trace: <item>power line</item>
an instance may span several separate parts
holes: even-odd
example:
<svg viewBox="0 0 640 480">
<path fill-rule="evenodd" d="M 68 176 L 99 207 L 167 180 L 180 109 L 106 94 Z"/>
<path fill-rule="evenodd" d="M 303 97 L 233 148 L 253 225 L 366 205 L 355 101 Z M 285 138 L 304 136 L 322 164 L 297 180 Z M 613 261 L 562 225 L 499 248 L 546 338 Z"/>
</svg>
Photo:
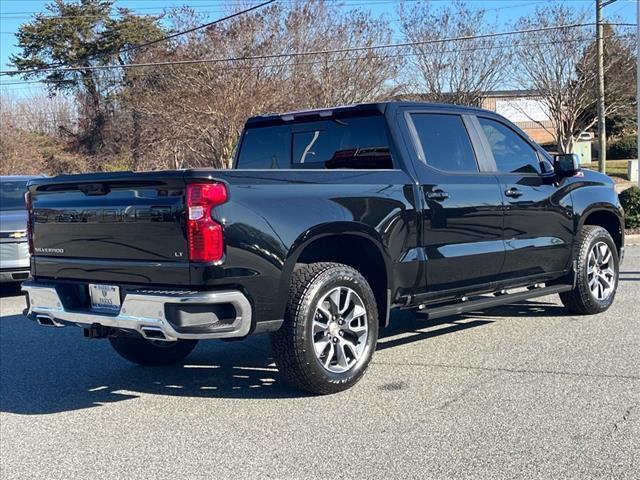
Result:
<svg viewBox="0 0 640 480">
<path fill-rule="evenodd" d="M 219 3 L 220 4 L 198 5 L 181 5 L 177 4 L 164 7 L 138 7 L 132 8 L 122 7 L 134 12 L 149 10 L 157 10 L 154 12 L 144 13 L 144 15 L 161 15 L 173 9 L 188 8 L 192 9 L 203 8 L 220 7 L 210 10 L 196 10 L 195 13 L 202 14 L 220 13 L 226 11 L 230 8 L 237 5 L 237 3 L 231 3 L 227 4 Z M 58 19 L 71 18 L 94 18 L 100 16 L 100 14 L 66 15 L 45 15 L 41 12 L 13 12 L 9 14 L 0 14 L 0 19 L 12 20 L 29 19 L 34 15 L 44 18 L 54 18 Z M 545 3 L 548 0 L 535 0 L 529 2 L 489 8 L 481 8 L 477 11 L 489 12 L 500 11 Z M 348 3 L 338 4 L 338 6 L 351 8 L 351 7 L 393 4 L 397 4 L 400 0 L 383 0 L 377 2 L 358 0 L 354 0 L 362 3 Z M 406 2 L 417 2 L 422 0 L 402 0 Z M 290 0 L 279 0 L 279 2 L 287 2 Z M 400 20 L 389 20 L 393 23 Z M 578 0 L 581 1 L 589 1 L 587 0 Z"/>
<path fill-rule="evenodd" d="M 130 51 L 135 50 L 176 38 L 176 37 L 209 27 L 222 22 L 239 16 L 261 8 L 275 2 L 277 0 L 268 0 L 259 4 L 210 22 L 194 27 L 168 35 L 167 36 L 138 45 L 136 45 L 119 50 L 117 53 L 124 53 Z"/>
<path fill-rule="evenodd" d="M 572 44 L 581 42 L 591 40 L 591 36 L 587 37 L 577 37 L 572 39 L 560 41 L 547 41 L 515 44 L 511 45 L 500 45 L 480 46 L 464 48 L 443 50 L 438 52 L 439 54 L 498 49 L 503 48 L 518 48 L 540 46 L 560 43 L 565 44 Z M 365 56 L 358 56 L 335 59 L 319 60 L 306 62 L 286 63 L 256 65 L 234 66 L 222 67 L 220 71 L 245 70 L 262 69 L 282 67 L 292 67 L 306 65 L 314 65 L 327 63 L 350 62 L 370 58 Z M 31 81 L 21 81 L 0 83 L 0 87 L 10 85 L 44 84 L 53 83 L 61 83 L 70 82 L 67 80 L 35 80 Z M 424 55 L 416 51 L 407 53 L 401 53 L 382 55 L 376 58 L 382 59 L 393 58 L 403 58 Z M 614 38 L 627 38 L 630 36 L 620 35 L 610 35 L 605 37 L 605 39 Z M 4 89 L 9 91 L 12 89 Z"/>
<path fill-rule="evenodd" d="M 166 66 L 175 65 L 184 65 L 202 63 L 216 63 L 258 60 L 316 55 L 323 55 L 356 51 L 367 51 L 391 48 L 397 48 L 456 41 L 473 40 L 520 34 L 532 33 L 590 26 L 594 23 L 577 23 L 557 26 L 541 27 L 520 30 L 454 37 L 439 39 L 368 46 L 298 52 L 294 52 L 264 55 L 239 57 L 204 59 L 195 59 L 159 62 L 149 62 L 130 64 L 69 67 L 37 68 L 33 69 L 0 71 L 0 75 L 9 75 L 53 72 L 89 71 L 134 68 Z M 635 26 L 635 24 L 619 23 L 609 25 L 622 26 Z"/>
<path fill-rule="evenodd" d="M 166 41 L 201 29 L 206 28 L 225 21 L 239 16 L 263 7 L 278 0 L 268 0 L 261 3 L 245 9 L 207 23 L 168 35 L 164 37 L 141 44 L 137 45 L 133 45 L 116 51 L 108 52 L 102 52 L 95 55 L 89 56 L 86 60 L 110 54 L 119 54 L 135 50 Z M 44 70 L 59 69 L 61 64 L 55 65 L 49 64 Z M 35 69 L 39 71 L 43 69 Z"/>
<path fill-rule="evenodd" d="M 133 8 L 125 7 L 119 7 L 113 4 L 113 7 L 134 11 L 143 10 L 163 10 L 166 8 L 178 8 L 185 7 L 197 9 L 198 8 L 203 8 L 220 7 L 237 5 L 237 3 L 229 2 L 231 3 L 223 3 L 200 5 L 178 5 L 178 4 L 168 7 L 131 7 Z M 46 15 L 46 12 L 40 11 L 21 11 L 17 12 L 12 12 L 5 14 L 0 14 L 0 18 L 7 18 L 15 16 L 30 15 L 40 15 L 49 18 L 72 17 L 85 17 L 83 16 L 91 17 L 96 15 Z"/>
<path fill-rule="evenodd" d="M 490 12 L 497 12 L 510 9 L 518 8 L 535 5 L 539 5 L 548 0 L 535 0 L 530 2 L 515 4 L 510 4 L 505 6 L 486 8 L 481 8 L 476 12 L 481 12 L 485 13 Z M 402 19 L 398 18 L 394 19 L 390 19 L 389 22 L 392 23 L 402 23 Z"/>
<path fill-rule="evenodd" d="M 184 7 L 196 9 L 201 8 L 214 8 L 214 10 L 204 11 L 200 11 L 196 13 L 216 13 L 223 12 L 225 7 L 230 8 L 238 6 L 238 2 L 229 1 L 215 4 L 201 5 L 176 4 L 162 8 L 158 7 L 136 7 L 128 8 L 129 11 L 160 10 L 158 13 L 171 9 Z M 25 11 L 23 12 L 13 12 L 6 14 L 0 14 L 0 18 L 9 19 L 27 19 L 34 15 L 46 18 L 94 18 L 100 14 L 58 15 L 47 15 L 43 12 L 31 11 Z M 343 7 L 366 6 L 374 5 L 378 6 L 398 4 L 398 0 L 352 0 L 353 2 L 347 2 L 342 5 Z M 294 3 L 289 0 L 279 0 L 282 2 Z M 403 0 L 410 2 L 416 2 L 421 0 Z M 538 0 L 537 4 L 545 0 Z M 119 7 L 126 9 L 127 7 Z"/>
<path fill-rule="evenodd" d="M 155 12 L 148 13 L 145 15 L 159 15 L 169 10 L 183 8 L 199 9 L 202 8 L 214 8 L 211 10 L 196 10 L 196 13 L 202 14 L 211 13 L 219 13 L 223 12 L 227 9 L 238 5 L 238 2 L 231 2 L 203 5 L 174 4 L 164 7 L 119 7 L 135 12 L 139 11 L 154 10 Z M 94 18 L 101 14 L 57 15 L 46 15 L 45 13 L 36 11 L 25 11 L 23 12 L 13 12 L 6 14 L 0 14 L 0 19 L 15 20 L 24 19 L 28 19 L 35 15 L 40 17 L 49 18 Z M 361 6 L 375 6 L 394 5 L 398 4 L 401 0 L 352 0 L 350 1 L 340 0 L 345 3 L 337 5 L 339 6 L 349 8 Z M 545 3 L 548 0 L 534 0 L 524 3 L 507 5 L 498 7 L 484 8 L 478 9 L 486 12 L 506 10 Z M 292 3 L 296 0 L 278 0 L 282 3 Z M 405 2 L 418 2 L 423 0 L 403 0 Z M 589 1 L 587 0 L 578 0 L 581 1 Z"/>
<path fill-rule="evenodd" d="M 97 18 L 101 17 L 103 13 L 89 14 L 76 14 L 46 15 L 40 12 L 32 12 L 32 15 L 23 15 L 9 16 L 15 14 L 0 14 L 0 19 L 5 20 L 36 19 L 54 19 Z M 183 5 L 174 5 L 161 8 L 157 7 L 139 7 L 127 9 L 131 12 L 135 13 L 142 10 L 156 10 L 153 12 L 140 12 L 142 16 L 148 16 L 161 15 L 171 10 L 179 9 L 184 7 L 191 8 L 201 8 L 197 6 Z M 195 13 L 201 14 L 212 13 L 222 13 L 239 5 L 230 3 L 216 5 L 217 8 L 206 10 L 195 10 Z M 366 5 L 364 2 L 358 5 Z M 211 4 L 206 7 L 212 7 Z"/>
</svg>

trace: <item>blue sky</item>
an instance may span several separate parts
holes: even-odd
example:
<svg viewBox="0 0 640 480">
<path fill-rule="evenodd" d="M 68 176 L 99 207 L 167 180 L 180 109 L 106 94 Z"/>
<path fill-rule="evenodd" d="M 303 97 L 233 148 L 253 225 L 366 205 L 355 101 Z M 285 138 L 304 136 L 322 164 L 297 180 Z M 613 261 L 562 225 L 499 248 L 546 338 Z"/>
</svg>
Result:
<svg viewBox="0 0 640 480">
<path fill-rule="evenodd" d="M 7 63 L 10 55 L 19 51 L 15 46 L 15 35 L 21 24 L 29 22 L 32 13 L 45 11 L 45 5 L 50 2 L 42 0 L 0 0 L 0 63 L 3 70 L 8 68 Z M 212 20 L 221 16 L 228 12 L 231 5 L 235 4 L 234 0 L 117 0 L 115 5 L 129 8 L 141 14 L 160 14 L 164 8 L 187 5 Z M 507 26 L 514 20 L 533 11 L 538 6 L 542 6 L 548 0 L 467 0 L 470 4 L 488 10 L 489 19 L 497 19 L 498 23 Z M 369 9 L 375 14 L 386 14 L 391 19 L 396 19 L 396 5 L 394 0 L 340 0 L 345 4 Z M 618 0 L 605 8 L 605 18 L 619 17 L 625 22 L 636 23 L 636 0 Z M 0 77 L 0 84 L 11 81 L 12 85 L 0 86 L 3 91 L 13 93 L 19 96 L 28 94 L 38 87 L 31 85 L 14 85 L 18 78 Z M 594 10 L 595 0 L 566 0 L 562 2 L 574 8 Z M 435 0 L 447 4 L 449 0 Z"/>
</svg>

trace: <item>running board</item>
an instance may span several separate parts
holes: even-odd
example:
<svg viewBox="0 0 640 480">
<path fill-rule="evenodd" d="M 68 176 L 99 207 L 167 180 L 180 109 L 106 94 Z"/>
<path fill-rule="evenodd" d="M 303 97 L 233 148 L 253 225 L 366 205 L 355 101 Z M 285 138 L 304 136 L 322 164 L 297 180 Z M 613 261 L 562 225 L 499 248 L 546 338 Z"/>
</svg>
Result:
<svg viewBox="0 0 640 480">
<path fill-rule="evenodd" d="M 513 303 L 519 301 L 552 294 L 569 291 L 573 289 L 573 285 L 559 284 L 545 287 L 536 288 L 519 292 L 502 294 L 498 296 L 484 297 L 476 299 L 438 307 L 421 309 L 420 313 L 426 314 L 428 320 L 432 319 L 455 315 L 471 311 L 487 309 L 496 306 Z"/>
</svg>

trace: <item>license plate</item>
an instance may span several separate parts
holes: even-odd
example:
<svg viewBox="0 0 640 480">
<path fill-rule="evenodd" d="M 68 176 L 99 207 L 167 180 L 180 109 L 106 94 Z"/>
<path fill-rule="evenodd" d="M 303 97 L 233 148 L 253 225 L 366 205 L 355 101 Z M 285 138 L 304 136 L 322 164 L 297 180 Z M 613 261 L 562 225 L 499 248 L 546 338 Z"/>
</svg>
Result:
<svg viewBox="0 0 640 480">
<path fill-rule="evenodd" d="M 120 301 L 120 294 L 119 287 L 109 285 L 89 284 L 89 289 L 92 308 L 94 309 L 113 312 L 119 311 L 121 302 Z"/>
</svg>

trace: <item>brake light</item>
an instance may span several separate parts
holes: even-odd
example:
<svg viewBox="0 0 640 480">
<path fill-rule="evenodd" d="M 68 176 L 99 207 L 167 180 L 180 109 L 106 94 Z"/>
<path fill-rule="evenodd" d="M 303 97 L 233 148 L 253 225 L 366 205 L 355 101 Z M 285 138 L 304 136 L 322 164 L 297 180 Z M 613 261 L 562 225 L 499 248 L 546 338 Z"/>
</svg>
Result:
<svg viewBox="0 0 640 480">
<path fill-rule="evenodd" d="M 187 200 L 188 214 L 187 227 L 190 261 L 203 262 L 213 262 L 222 260 L 224 251 L 223 230 L 222 225 L 211 218 L 211 210 L 216 206 L 224 203 L 227 199 L 227 191 L 225 185 L 220 183 L 187 184 Z"/>
<path fill-rule="evenodd" d="M 24 199 L 27 212 L 27 235 L 29 252 L 30 256 L 34 254 L 33 237 L 32 212 L 32 202 L 31 195 L 30 191 L 27 191 L 24 196 Z"/>
</svg>

